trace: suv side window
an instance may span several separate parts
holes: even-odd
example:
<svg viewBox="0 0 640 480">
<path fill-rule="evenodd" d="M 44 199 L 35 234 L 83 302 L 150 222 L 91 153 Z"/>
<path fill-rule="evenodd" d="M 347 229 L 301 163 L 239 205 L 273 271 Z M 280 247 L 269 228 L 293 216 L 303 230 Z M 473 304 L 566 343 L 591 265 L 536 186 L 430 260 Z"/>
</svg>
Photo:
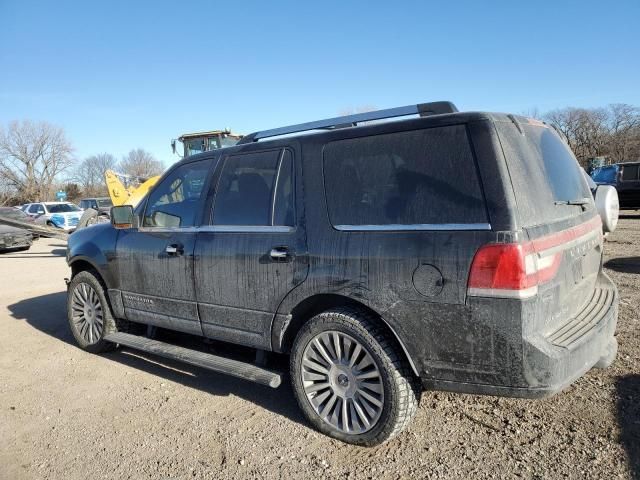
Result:
<svg viewBox="0 0 640 480">
<path fill-rule="evenodd" d="M 623 165 L 622 172 L 622 181 L 634 181 L 638 180 L 639 174 L 639 165 Z"/>
<path fill-rule="evenodd" d="M 430 228 L 429 225 L 453 224 L 483 224 L 489 221 L 475 163 L 464 124 L 419 130 L 400 132 L 367 137 L 340 140 L 327 144 L 324 149 L 324 177 L 328 210 L 331 223 L 339 229 L 357 229 L 363 226 L 374 228 L 384 226 L 388 229 L 400 229 L 404 226 Z"/>
<path fill-rule="evenodd" d="M 221 226 L 293 226 L 294 218 L 293 157 L 289 150 L 279 149 L 263 152 L 240 154 L 227 157 L 219 179 L 213 208 L 213 224 Z"/>
<path fill-rule="evenodd" d="M 206 160 L 185 164 L 175 169 L 150 193 L 143 218 L 143 227 L 162 227 L 166 228 L 189 227 L 194 226 L 196 221 L 195 216 L 197 212 L 209 169 L 210 162 Z"/>
</svg>

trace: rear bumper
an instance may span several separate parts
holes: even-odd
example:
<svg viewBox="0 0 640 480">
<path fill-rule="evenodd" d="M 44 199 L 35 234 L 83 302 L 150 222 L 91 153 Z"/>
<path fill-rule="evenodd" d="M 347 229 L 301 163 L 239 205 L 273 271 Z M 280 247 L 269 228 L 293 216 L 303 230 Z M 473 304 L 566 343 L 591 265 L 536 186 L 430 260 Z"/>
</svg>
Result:
<svg viewBox="0 0 640 480">
<path fill-rule="evenodd" d="M 609 366 L 615 359 L 617 351 L 617 341 L 614 336 L 617 324 L 619 299 L 616 286 L 605 276 L 612 294 L 603 307 L 596 323 L 574 343 L 568 346 L 558 346 L 550 343 L 548 338 L 537 338 L 525 344 L 523 369 L 525 378 L 531 386 L 525 390 L 529 392 L 521 396 L 533 398 L 550 396 L 564 389 L 595 366 Z"/>
<path fill-rule="evenodd" d="M 509 371 L 486 382 L 474 382 L 458 381 L 454 378 L 444 379 L 422 378 L 425 388 L 465 393 L 525 398 L 544 398 L 559 392 L 570 385 L 592 368 L 606 368 L 614 361 L 617 351 L 617 342 L 614 336 L 617 323 L 619 298 L 616 287 L 605 274 L 601 274 L 600 281 L 601 287 L 609 292 L 604 301 L 596 305 L 598 313 L 590 322 L 579 324 L 574 321 L 574 331 L 584 330 L 579 336 L 573 335 L 569 344 L 559 341 L 557 335 L 535 335 L 521 339 L 520 349 L 522 355 L 517 355 L 518 361 L 512 363 Z"/>
</svg>

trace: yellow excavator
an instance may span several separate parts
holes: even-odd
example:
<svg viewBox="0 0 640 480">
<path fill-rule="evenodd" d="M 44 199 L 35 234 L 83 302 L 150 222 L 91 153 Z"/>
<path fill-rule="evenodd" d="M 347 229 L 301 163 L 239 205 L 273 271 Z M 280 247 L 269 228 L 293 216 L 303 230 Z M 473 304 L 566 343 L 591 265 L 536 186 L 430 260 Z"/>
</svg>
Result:
<svg viewBox="0 0 640 480">
<path fill-rule="evenodd" d="M 172 150 L 174 154 L 178 154 L 184 157 L 204 152 L 235 145 L 244 135 L 233 133 L 227 127 L 226 129 L 201 132 L 187 133 L 180 136 L 177 140 L 183 144 L 183 153 L 179 153 L 177 149 L 176 139 L 171 141 Z"/>
<path fill-rule="evenodd" d="M 134 208 L 141 201 L 151 188 L 158 180 L 160 176 L 154 176 L 148 179 L 141 179 L 118 173 L 108 169 L 105 173 L 105 179 L 110 198 L 114 206 L 125 205 L 132 205 Z"/>
</svg>

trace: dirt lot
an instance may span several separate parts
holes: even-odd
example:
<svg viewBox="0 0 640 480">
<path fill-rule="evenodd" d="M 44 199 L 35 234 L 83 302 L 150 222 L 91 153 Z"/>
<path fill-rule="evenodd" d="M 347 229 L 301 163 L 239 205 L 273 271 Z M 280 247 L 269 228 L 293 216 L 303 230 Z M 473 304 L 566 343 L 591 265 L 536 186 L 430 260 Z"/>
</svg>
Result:
<svg viewBox="0 0 640 480">
<path fill-rule="evenodd" d="M 407 431 L 389 443 L 374 449 L 357 448 L 326 438 L 308 427 L 297 408 L 288 383 L 275 390 L 190 367 L 123 350 L 99 356 L 84 353 L 73 345 L 65 318 L 65 245 L 59 240 L 39 240 L 30 252 L 0 254 L 0 478 L 84 479 L 91 478 L 287 478 L 291 477 L 388 478 L 485 478 L 508 477 L 541 478 L 640 478 L 640 335 L 640 216 L 631 215 L 621 220 L 618 230 L 606 243 L 606 268 L 620 289 L 619 355 L 611 369 L 592 371 L 564 392 L 549 400 L 531 401 L 425 392 L 415 421 Z"/>
</svg>

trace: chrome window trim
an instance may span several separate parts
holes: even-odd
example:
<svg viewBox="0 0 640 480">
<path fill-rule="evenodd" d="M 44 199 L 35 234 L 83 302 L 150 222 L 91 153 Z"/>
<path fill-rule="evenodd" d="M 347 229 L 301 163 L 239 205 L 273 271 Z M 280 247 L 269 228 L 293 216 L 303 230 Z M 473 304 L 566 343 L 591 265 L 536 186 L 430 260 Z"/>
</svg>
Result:
<svg viewBox="0 0 640 480">
<path fill-rule="evenodd" d="M 277 171 L 276 176 L 273 187 L 273 193 L 271 201 L 271 209 L 270 224 L 274 225 L 275 212 L 275 208 L 277 196 L 278 187 L 282 164 L 286 150 L 287 149 L 283 148 L 278 161 Z"/>
<path fill-rule="evenodd" d="M 409 224 L 405 225 L 401 224 L 373 225 L 335 225 L 334 228 L 340 231 L 484 231 L 491 230 L 491 225 L 488 223 L 471 223 L 465 224 L 452 223 L 448 224 Z"/>
<path fill-rule="evenodd" d="M 208 232 L 231 233 L 289 233 L 295 231 L 295 227 L 287 226 L 262 226 L 240 225 L 205 225 L 197 227 L 139 227 L 137 231 L 145 233 L 187 233 Z"/>
<path fill-rule="evenodd" d="M 138 227 L 138 232 L 149 233 L 165 233 L 178 232 L 182 233 L 197 232 L 200 227 L 157 227 L 148 226 L 144 227 Z"/>
<path fill-rule="evenodd" d="M 246 225 L 248 226 L 240 225 L 209 225 L 200 227 L 196 230 L 200 232 L 209 232 L 232 233 L 289 233 L 295 231 L 295 227 L 285 226 L 256 226 Z"/>
</svg>

